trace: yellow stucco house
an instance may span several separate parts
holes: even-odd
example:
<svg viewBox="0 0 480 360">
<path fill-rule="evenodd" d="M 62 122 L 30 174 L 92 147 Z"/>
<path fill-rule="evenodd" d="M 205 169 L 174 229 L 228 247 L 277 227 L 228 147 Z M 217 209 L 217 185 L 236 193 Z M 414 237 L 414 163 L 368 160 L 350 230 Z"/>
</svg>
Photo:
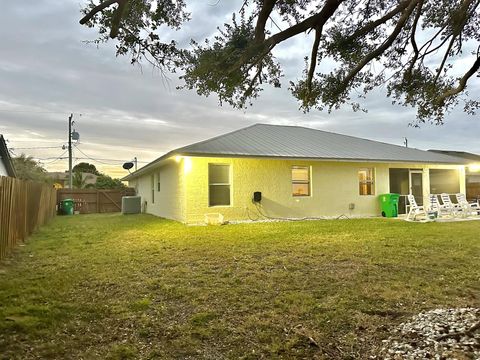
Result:
<svg viewBox="0 0 480 360">
<path fill-rule="evenodd" d="M 465 192 L 465 171 L 468 161 L 456 157 L 303 127 L 257 124 L 233 132 L 171 151 L 123 179 L 141 195 L 144 212 L 190 224 L 204 223 L 206 214 L 221 214 L 226 221 L 272 218 L 335 217 L 343 215 L 351 217 L 380 216 L 378 194 L 393 192 L 405 195 L 413 193 L 419 203 L 426 203 L 429 194 Z M 405 211 L 405 199 L 402 195 L 398 212 Z"/>
</svg>

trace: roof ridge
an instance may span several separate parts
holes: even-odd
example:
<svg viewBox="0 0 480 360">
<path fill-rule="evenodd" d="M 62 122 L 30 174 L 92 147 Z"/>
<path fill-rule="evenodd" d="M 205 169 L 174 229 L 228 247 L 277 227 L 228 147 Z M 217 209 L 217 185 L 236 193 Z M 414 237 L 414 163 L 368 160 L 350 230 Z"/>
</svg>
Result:
<svg viewBox="0 0 480 360">
<path fill-rule="evenodd" d="M 313 128 L 305 126 L 295 125 L 285 125 L 267 124 L 260 123 L 255 125 L 262 125 L 278 127 L 289 127 L 302 128 L 308 130 L 312 130 L 330 134 L 348 137 L 351 138 L 378 143 L 386 144 L 386 145 L 399 147 L 403 149 L 407 148 L 406 149 L 422 151 L 424 152 L 429 150 L 424 150 L 412 147 L 411 148 L 400 145 L 390 143 L 383 141 L 370 139 L 352 135 L 341 133 L 325 130 Z"/>
<path fill-rule="evenodd" d="M 187 148 L 196 145 L 204 144 L 204 143 L 229 135 L 248 129 L 255 126 L 261 125 L 263 124 L 257 123 L 245 127 L 231 131 L 227 133 L 221 134 L 205 140 L 189 144 L 179 148 L 171 150 L 169 153 L 173 153 Z"/>
</svg>

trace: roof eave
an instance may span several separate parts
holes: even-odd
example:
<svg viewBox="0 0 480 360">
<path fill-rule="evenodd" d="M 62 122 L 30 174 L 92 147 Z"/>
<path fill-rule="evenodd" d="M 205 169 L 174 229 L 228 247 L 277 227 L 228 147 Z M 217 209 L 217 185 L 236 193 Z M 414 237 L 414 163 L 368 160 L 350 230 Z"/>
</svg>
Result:
<svg viewBox="0 0 480 360">
<path fill-rule="evenodd" d="M 459 161 L 440 161 L 430 160 L 386 159 L 345 158 L 335 158 L 313 157 L 291 156 L 269 155 L 232 154 L 209 153 L 187 152 L 182 152 L 175 150 L 168 153 L 148 164 L 144 167 L 128 175 L 121 179 L 123 181 L 129 181 L 139 177 L 146 173 L 162 161 L 175 156 L 207 157 L 230 158 L 247 158 L 297 160 L 322 161 L 327 161 L 331 162 L 335 161 L 344 162 L 384 163 L 403 163 L 426 164 L 453 165 L 463 166 L 469 163 L 460 158 Z"/>
<path fill-rule="evenodd" d="M 15 178 L 17 177 L 15 168 L 9 152 L 4 139 L 3 135 L 0 135 L 0 155 L 3 160 L 4 158 L 4 164 L 5 164 L 8 175 Z"/>
</svg>

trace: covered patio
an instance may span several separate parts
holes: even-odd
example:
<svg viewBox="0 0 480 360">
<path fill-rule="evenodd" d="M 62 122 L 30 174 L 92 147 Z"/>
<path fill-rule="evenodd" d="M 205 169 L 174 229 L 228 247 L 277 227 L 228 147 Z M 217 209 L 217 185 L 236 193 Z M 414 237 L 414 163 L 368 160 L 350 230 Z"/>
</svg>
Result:
<svg viewBox="0 0 480 360">
<path fill-rule="evenodd" d="M 466 193 L 466 175 L 464 166 L 446 166 L 412 167 L 395 167 L 389 168 L 389 178 L 390 192 L 400 194 L 398 209 L 399 214 L 406 214 L 408 205 L 407 196 L 413 194 L 418 205 L 429 206 L 429 195 L 433 194 L 438 195 L 444 193 L 450 194 L 453 200 L 456 193 Z"/>
</svg>

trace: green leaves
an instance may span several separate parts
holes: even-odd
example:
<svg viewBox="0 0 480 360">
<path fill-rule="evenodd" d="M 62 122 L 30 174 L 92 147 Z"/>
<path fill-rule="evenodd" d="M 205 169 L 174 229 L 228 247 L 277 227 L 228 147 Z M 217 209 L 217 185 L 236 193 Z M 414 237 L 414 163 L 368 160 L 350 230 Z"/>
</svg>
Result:
<svg viewBox="0 0 480 360">
<path fill-rule="evenodd" d="M 106 42 L 111 35 L 117 39 L 116 54 L 130 56 L 132 64 L 146 62 L 160 69 L 163 73 L 181 71 L 180 78 L 185 82 L 180 88 L 194 90 L 201 96 L 218 95 L 220 104 L 227 103 L 236 108 L 243 108 L 251 104 L 266 86 L 280 87 L 283 67 L 271 52 L 280 44 L 293 38 L 316 33 L 305 70 L 299 79 L 290 79 L 290 91 L 304 112 L 313 108 L 333 110 L 349 103 L 356 110 L 360 109 L 358 101 L 375 88 L 384 87 L 395 104 L 417 108 L 417 124 L 424 122 L 441 124 L 446 114 L 464 101 L 467 114 L 473 114 L 479 107 L 479 99 L 468 98 L 465 88 L 479 74 L 480 44 L 480 0 L 318 0 L 282 0 L 272 1 L 246 0 L 232 18 L 202 43 L 192 40 L 190 50 L 181 46 L 171 37 L 190 19 L 185 0 L 105 0 L 101 2 L 91 0 L 82 12 L 86 15 L 81 22 L 98 30 L 99 36 L 95 43 Z M 306 54 L 298 52 L 298 56 L 303 58 Z"/>
</svg>

